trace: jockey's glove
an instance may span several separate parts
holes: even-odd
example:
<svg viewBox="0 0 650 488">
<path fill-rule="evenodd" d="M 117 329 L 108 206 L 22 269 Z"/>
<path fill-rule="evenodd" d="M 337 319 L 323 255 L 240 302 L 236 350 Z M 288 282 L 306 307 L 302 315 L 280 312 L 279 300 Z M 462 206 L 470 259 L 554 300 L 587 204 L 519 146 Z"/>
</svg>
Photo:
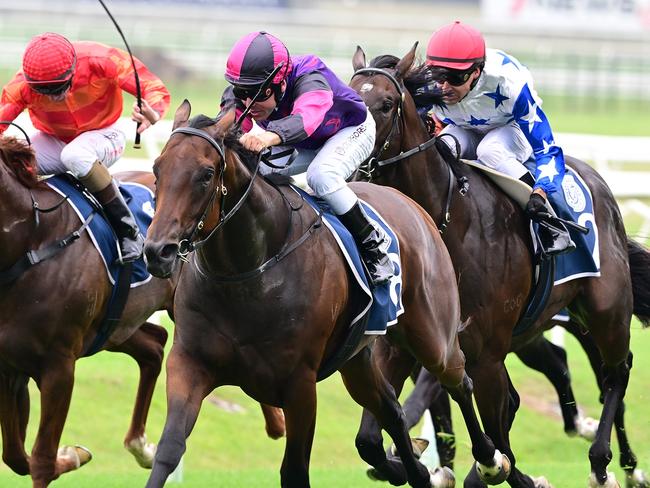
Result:
<svg viewBox="0 0 650 488">
<path fill-rule="evenodd" d="M 525 213 L 530 219 L 534 221 L 538 221 L 540 216 L 539 214 L 547 214 L 548 211 L 544 197 L 537 193 L 532 193 L 528 202 L 526 206 Z"/>
</svg>

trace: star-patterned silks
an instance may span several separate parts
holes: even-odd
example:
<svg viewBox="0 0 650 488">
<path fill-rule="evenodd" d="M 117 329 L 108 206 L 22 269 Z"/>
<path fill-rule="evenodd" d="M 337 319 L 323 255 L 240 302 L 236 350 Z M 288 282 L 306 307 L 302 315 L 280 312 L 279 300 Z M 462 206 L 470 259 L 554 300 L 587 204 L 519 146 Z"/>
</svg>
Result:
<svg viewBox="0 0 650 488">
<path fill-rule="evenodd" d="M 555 157 L 554 155 L 547 164 L 539 165 L 537 168 L 538 172 L 538 176 L 537 181 L 544 179 L 542 178 L 547 178 L 552 182 L 554 177 L 560 173 L 557 171 Z"/>
<path fill-rule="evenodd" d="M 490 125 L 488 123 L 490 119 L 488 118 L 484 119 L 476 118 L 472 114 L 470 120 L 466 122 L 473 126 L 488 125 Z"/>
<path fill-rule="evenodd" d="M 507 97 L 501 94 L 500 89 L 500 85 L 498 84 L 495 91 L 493 92 L 487 92 L 483 94 L 488 97 L 493 99 L 495 102 L 495 108 L 497 108 L 501 105 L 502 105 L 505 100 L 509 100 L 509 97 Z"/>
<path fill-rule="evenodd" d="M 528 130 L 529 134 L 532 133 L 534 126 L 536 122 L 542 122 L 542 120 L 539 116 L 537 112 L 537 103 L 532 104 L 528 100 L 528 113 L 520 118 L 520 119 L 528 124 Z"/>
<path fill-rule="evenodd" d="M 497 53 L 503 57 L 502 64 L 501 62 L 502 65 L 511 64 L 518 70 L 519 70 L 519 66 L 505 53 L 500 51 Z"/>
<path fill-rule="evenodd" d="M 555 143 L 553 140 L 549 141 L 542 139 L 543 148 L 542 151 L 537 151 L 537 153 L 546 154 L 550 149 L 552 147 L 556 144 Z"/>
<path fill-rule="evenodd" d="M 441 122 L 447 125 L 458 125 L 452 119 L 448 118 L 444 118 Z"/>
</svg>

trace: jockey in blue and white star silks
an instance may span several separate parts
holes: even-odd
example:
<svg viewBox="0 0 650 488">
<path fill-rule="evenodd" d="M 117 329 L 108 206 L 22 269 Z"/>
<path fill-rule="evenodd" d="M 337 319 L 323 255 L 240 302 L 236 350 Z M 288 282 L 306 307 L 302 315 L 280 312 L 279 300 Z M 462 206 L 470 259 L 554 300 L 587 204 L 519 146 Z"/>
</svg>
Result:
<svg viewBox="0 0 650 488">
<path fill-rule="evenodd" d="M 441 133 L 451 133 L 459 142 L 461 150 L 460 157 L 476 160 L 480 163 L 527 183 L 534 188 L 525 212 L 534 220 L 537 213 L 546 212 L 546 197 L 561 188 L 562 179 L 566 171 L 562 149 L 556 145 L 549 122 L 541 107 L 542 102 L 535 91 L 532 75 L 518 60 L 502 51 L 485 48 L 485 42 L 480 32 L 457 21 L 436 31 L 430 39 L 427 50 L 427 63 L 436 88 L 442 91 L 444 104 L 432 106 L 431 112 L 446 126 Z M 572 250 L 572 243 L 565 230 L 553 228 L 552 233 L 561 235 L 539 234 L 547 254 L 555 254 Z M 535 156 L 536 168 L 533 182 L 524 164 L 531 156 Z M 450 138 L 443 138 L 455 150 Z"/>
</svg>

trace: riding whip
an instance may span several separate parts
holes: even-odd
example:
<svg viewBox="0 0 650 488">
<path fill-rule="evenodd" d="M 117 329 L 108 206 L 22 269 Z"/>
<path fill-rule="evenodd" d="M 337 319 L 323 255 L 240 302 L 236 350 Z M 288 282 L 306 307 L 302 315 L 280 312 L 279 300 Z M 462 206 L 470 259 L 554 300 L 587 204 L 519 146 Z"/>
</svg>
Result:
<svg viewBox="0 0 650 488">
<path fill-rule="evenodd" d="M 139 78 L 133 56 L 129 45 L 119 25 L 105 4 L 103 0 L 98 0 L 106 12 L 116 28 L 122 39 L 130 57 L 134 73 L 136 90 L 136 94 L 137 106 L 142 114 L 142 102 Z M 140 140 L 140 134 L 138 131 L 141 123 L 138 121 L 136 128 L 136 132 L 134 144 L 134 148 L 138 149 L 141 147 Z"/>
</svg>

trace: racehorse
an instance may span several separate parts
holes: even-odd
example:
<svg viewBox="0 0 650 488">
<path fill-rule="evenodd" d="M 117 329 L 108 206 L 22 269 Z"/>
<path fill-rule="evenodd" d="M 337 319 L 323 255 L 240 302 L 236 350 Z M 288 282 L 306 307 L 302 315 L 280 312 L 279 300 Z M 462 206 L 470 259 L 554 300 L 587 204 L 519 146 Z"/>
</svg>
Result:
<svg viewBox="0 0 650 488">
<path fill-rule="evenodd" d="M 349 84 L 358 91 L 372 112 L 377 124 L 377 143 L 367 171 L 374 182 L 391 186 L 410 196 L 427 210 L 440 227 L 458 276 L 463 320 L 469 325 L 460 332 L 461 347 L 466 355 L 468 372 L 475 382 L 475 395 L 486 432 L 501 451 L 512 457 L 508 432 L 520 401 L 503 364 L 506 353 L 535 339 L 558 311 L 567 306 L 573 322 L 590 331 L 603 361 L 603 411 L 597 433 L 589 452 L 592 486 L 617 486 L 606 469 L 611 459 L 610 442 L 612 423 L 616 417 L 622 422 L 623 400 L 631 366 L 629 347 L 629 327 L 633 311 L 647 326 L 650 319 L 648 269 L 650 254 L 628 239 L 616 201 L 602 178 L 587 164 L 570 157 L 566 160 L 588 184 L 594 198 L 594 211 L 599 234 L 601 277 L 577 279 L 554 287 L 545 310 L 529 330 L 513 339 L 513 330 L 527 303 L 532 281 L 531 241 L 526 218 L 519 206 L 476 170 L 443 157 L 446 144 L 424 145 L 430 137 L 404 84 L 423 77 L 424 66 L 414 66 L 416 44 L 402 59 L 384 56 L 375 59 L 370 68 L 366 67 L 365 53 L 359 47 L 353 57 L 354 76 Z M 515 462 L 507 482 L 516 487 L 544 486 L 545 480 L 535 480 L 519 471 Z M 377 425 L 365 412 L 359 435 L 375 436 Z M 457 177 L 469 179 L 469 192 L 455 192 Z M 464 486 L 484 486 L 471 470 Z M 379 160 L 401 160 L 400 164 L 378 165 Z M 403 378 L 397 378 L 393 384 L 399 392 Z"/>
<path fill-rule="evenodd" d="M 308 467 L 316 419 L 316 384 L 320 368 L 345 339 L 352 319 L 357 315 L 361 297 L 332 234 L 327 231 L 321 218 L 296 190 L 279 181 L 258 177 L 259 155 L 245 150 L 239 143 L 233 111 L 224 112 L 217 120 L 200 115 L 190 120 L 191 106 L 186 99 L 176 111 L 172 134 L 155 163 L 157 210 L 144 246 L 149 269 L 155 276 L 168 277 L 174 270 L 180 253 L 188 262 L 182 269 L 174 302 L 176 330 L 167 366 L 168 414 L 147 487 L 162 487 L 181 457 L 205 395 L 224 383 L 239 386 L 255 400 L 283 408 L 286 421 L 286 448 L 281 470 L 282 487 L 309 487 Z M 390 339 L 402 342 L 414 356 L 446 386 L 460 406 L 471 435 L 474 455 L 493 484 L 506 477 L 509 464 L 481 431 L 472 403 L 471 382 L 464 372 L 464 359 L 457 340 L 460 310 L 451 262 L 431 218 L 418 205 L 395 190 L 359 183 L 353 189 L 391 224 L 400 241 L 404 313 L 389 330 Z M 370 339 L 364 339 L 338 365 L 346 387 L 355 401 L 370 409 L 393 439 L 403 461 L 387 460 L 379 438 L 356 444 L 362 459 L 383 467 L 392 483 L 431 487 L 432 475 L 415 459 L 396 396 L 371 359 Z"/>
<path fill-rule="evenodd" d="M 2 192 L 0 203 L 0 340 L 0 423 L 2 430 L 3 461 L 19 475 L 31 475 L 34 487 L 44 487 L 63 473 L 75 469 L 91 459 L 89 452 L 81 447 L 65 447 L 57 450 L 69 406 L 74 380 L 75 362 L 94 340 L 112 290 L 104 266 L 87 233 L 82 233 L 74 243 L 54 256 L 24 270 L 22 274 L 9 277 L 8 271 L 30 250 L 42 249 L 80 227 L 79 219 L 71 206 L 62 203 L 62 197 L 37 179 L 33 151 L 23 143 L 13 138 L 0 138 L 0 185 Z M 120 323 L 102 347 L 107 350 L 125 353 L 134 358 L 140 367 L 139 385 L 131 422 L 123 443 L 141 465 L 150 467 L 155 446 L 146 442 L 145 424 L 155 383 L 160 371 L 167 334 L 166 329 L 145 321 L 157 309 L 170 309 L 174 280 L 153 279 L 145 285 L 132 289 Z M 29 394 L 27 386 L 29 378 L 33 378 L 41 392 L 41 418 L 31 456 L 26 454 L 24 444 L 29 415 Z M 134 173 L 125 175 L 129 180 L 151 185 L 152 177 Z"/>
</svg>

